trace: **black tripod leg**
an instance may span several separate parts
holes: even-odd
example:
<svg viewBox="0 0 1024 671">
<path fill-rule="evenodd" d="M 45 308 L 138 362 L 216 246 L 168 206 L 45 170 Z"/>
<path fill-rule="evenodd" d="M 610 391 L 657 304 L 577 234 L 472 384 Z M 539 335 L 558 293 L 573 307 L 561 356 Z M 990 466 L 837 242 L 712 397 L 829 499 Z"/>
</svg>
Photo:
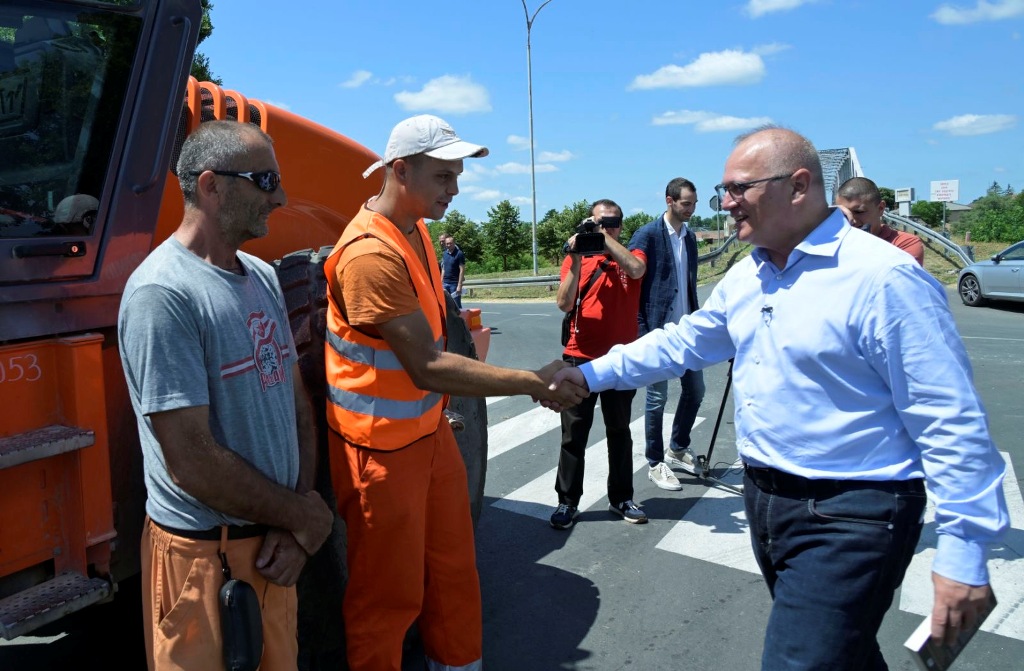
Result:
<svg viewBox="0 0 1024 671">
<path fill-rule="evenodd" d="M 730 359 L 725 386 L 718 414 L 707 453 L 703 458 L 703 475 L 706 476 L 710 469 L 711 458 L 724 412 L 731 386 L 732 377 L 733 359 Z"/>
</svg>

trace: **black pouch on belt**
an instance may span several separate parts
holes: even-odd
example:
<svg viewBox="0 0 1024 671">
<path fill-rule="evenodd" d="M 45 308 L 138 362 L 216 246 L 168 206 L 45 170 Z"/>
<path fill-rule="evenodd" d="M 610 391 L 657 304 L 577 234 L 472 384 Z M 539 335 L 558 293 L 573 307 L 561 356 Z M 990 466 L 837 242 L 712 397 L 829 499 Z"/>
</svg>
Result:
<svg viewBox="0 0 1024 671">
<path fill-rule="evenodd" d="M 222 564 L 222 570 L 226 580 L 219 592 L 219 609 L 223 646 L 223 657 L 227 671 L 256 671 L 260 664 L 263 651 L 262 619 L 260 603 L 255 590 L 250 584 L 242 580 L 232 579 L 226 553 L 227 527 L 222 527 L 221 547 L 219 554 Z"/>
</svg>

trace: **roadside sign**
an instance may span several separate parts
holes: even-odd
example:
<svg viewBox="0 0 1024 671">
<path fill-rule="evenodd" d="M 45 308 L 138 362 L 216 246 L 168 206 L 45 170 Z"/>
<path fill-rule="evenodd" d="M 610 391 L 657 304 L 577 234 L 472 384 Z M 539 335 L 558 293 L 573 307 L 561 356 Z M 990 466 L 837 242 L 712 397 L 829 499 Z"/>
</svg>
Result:
<svg viewBox="0 0 1024 671">
<path fill-rule="evenodd" d="M 930 200 L 938 202 L 956 202 L 959 198 L 959 180 L 942 180 L 938 181 L 932 181 L 930 187 Z"/>
</svg>

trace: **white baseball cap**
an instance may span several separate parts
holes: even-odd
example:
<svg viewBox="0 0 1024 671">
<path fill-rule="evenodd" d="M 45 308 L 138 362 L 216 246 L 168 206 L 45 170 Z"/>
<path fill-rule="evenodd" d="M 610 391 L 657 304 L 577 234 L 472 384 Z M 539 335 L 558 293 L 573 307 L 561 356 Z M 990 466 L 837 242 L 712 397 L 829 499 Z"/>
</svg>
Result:
<svg viewBox="0 0 1024 671">
<path fill-rule="evenodd" d="M 488 155 L 489 151 L 486 147 L 466 142 L 460 139 L 450 125 L 438 117 L 431 115 L 418 115 L 399 122 L 391 132 L 383 159 L 374 163 L 363 174 L 363 178 L 367 177 L 377 169 L 392 162 L 397 159 L 420 154 L 443 160 L 458 160 L 471 157 L 480 158 Z"/>
</svg>

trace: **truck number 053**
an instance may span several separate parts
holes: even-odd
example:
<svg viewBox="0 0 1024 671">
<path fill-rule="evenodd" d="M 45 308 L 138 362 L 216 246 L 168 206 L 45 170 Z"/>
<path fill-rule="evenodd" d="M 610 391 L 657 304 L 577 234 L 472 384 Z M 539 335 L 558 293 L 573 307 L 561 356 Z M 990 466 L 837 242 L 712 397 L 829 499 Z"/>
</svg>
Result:
<svg viewBox="0 0 1024 671">
<path fill-rule="evenodd" d="M 37 355 L 32 354 L 17 356 L 13 356 L 4 360 L 0 360 L 0 383 L 29 382 L 38 381 L 42 376 L 42 371 L 38 363 Z"/>
</svg>

